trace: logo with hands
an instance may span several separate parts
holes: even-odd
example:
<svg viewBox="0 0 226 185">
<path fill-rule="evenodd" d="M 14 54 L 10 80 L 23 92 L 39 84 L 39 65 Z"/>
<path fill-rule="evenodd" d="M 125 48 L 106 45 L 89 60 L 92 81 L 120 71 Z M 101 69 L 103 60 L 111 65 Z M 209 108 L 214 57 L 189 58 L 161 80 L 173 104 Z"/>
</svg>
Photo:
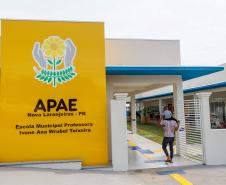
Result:
<svg viewBox="0 0 226 185">
<path fill-rule="evenodd" d="M 35 61 L 38 65 L 40 69 L 38 69 L 35 65 L 33 68 L 36 74 L 34 78 L 46 84 L 50 84 L 54 87 L 57 87 L 57 83 L 58 84 L 66 83 L 71 80 L 76 76 L 77 76 L 77 72 L 75 70 L 75 66 L 73 66 L 74 59 L 76 55 L 76 47 L 70 38 L 65 40 L 62 39 L 58 36 L 49 36 L 48 38 L 43 41 L 42 45 L 38 42 L 35 43 L 33 49 L 32 54 Z"/>
</svg>

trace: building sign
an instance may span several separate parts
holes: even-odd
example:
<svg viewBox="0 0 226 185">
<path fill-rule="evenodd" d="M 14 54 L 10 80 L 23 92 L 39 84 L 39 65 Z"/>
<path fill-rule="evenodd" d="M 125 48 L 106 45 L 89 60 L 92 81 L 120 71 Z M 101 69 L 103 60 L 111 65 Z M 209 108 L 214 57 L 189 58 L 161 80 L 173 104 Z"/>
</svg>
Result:
<svg viewBox="0 0 226 185">
<path fill-rule="evenodd" d="M 106 83 L 104 55 L 104 25 L 100 23 L 51 22 L 43 21 L 23 21 L 1 20 L 1 37 L 0 60 L 1 71 L 0 96 L 0 162 L 18 162 L 33 161 L 56 160 L 82 160 L 83 165 L 103 165 L 108 163 L 107 133 L 106 114 Z"/>
<path fill-rule="evenodd" d="M 76 54 L 76 48 L 71 39 L 62 40 L 59 36 L 51 36 L 44 40 L 44 41 L 41 48 L 40 47 L 40 43 L 38 42 L 35 43 L 32 54 L 34 59 L 38 65 L 41 69 L 39 71 L 34 65 L 34 69 L 36 73 L 35 78 L 38 80 L 44 82 L 42 83 L 52 84 L 53 87 L 56 87 L 58 83 L 59 84 L 65 83 L 69 81 L 75 77 L 76 76 L 75 67 L 73 66 L 74 60 L 74 58 Z M 57 69 L 59 65 L 62 69 Z M 60 65 L 63 63 L 64 65 Z"/>
</svg>

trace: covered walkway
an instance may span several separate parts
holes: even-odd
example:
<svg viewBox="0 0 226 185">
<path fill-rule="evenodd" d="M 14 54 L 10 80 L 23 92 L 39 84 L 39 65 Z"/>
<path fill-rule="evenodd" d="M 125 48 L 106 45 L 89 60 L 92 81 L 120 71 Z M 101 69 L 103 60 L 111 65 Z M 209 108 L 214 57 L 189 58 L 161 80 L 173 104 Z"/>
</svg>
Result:
<svg viewBox="0 0 226 185">
<path fill-rule="evenodd" d="M 106 51 L 107 61 L 108 61 L 106 69 L 107 79 L 106 77 L 107 95 L 108 130 L 109 142 L 109 159 L 112 161 L 113 171 L 126 171 L 134 167 L 131 161 L 136 164 L 136 169 L 142 168 L 148 168 L 166 166 L 163 161 L 164 157 L 160 150 L 161 146 L 157 144 L 150 145 L 150 141 L 143 139 L 136 135 L 131 135 L 127 137 L 127 133 L 126 129 L 127 121 L 126 103 L 130 102 L 130 110 L 131 114 L 130 119 L 133 134 L 137 134 L 136 99 L 139 94 L 144 94 L 150 91 L 154 91 L 167 86 L 172 85 L 173 89 L 173 99 L 174 115 L 180 122 L 180 132 L 177 132 L 176 139 L 177 137 L 176 143 L 178 154 L 187 158 L 186 143 L 185 117 L 184 106 L 183 81 L 188 80 L 224 70 L 222 66 L 213 67 L 201 66 L 203 67 L 181 66 L 180 63 L 180 49 L 178 41 L 162 41 L 140 40 L 117 40 L 110 40 L 112 48 Z M 206 94 L 202 96 L 203 107 L 207 105 L 207 96 Z M 176 166 L 180 161 L 180 157 L 175 158 L 175 164 L 169 164 Z M 161 111 L 163 107 L 160 102 L 157 108 Z M 130 148 L 128 153 L 128 143 L 127 139 L 129 139 Z M 143 102 L 141 102 L 140 107 L 144 107 Z M 147 153 L 146 149 L 152 152 Z M 127 158 L 129 154 L 130 159 Z M 140 166 L 137 164 L 143 164 Z"/>
</svg>

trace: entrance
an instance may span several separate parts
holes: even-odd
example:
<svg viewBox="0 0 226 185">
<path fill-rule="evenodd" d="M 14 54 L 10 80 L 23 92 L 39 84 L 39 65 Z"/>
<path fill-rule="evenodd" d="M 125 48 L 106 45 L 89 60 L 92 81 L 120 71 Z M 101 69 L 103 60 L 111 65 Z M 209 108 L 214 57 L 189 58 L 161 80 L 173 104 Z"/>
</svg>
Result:
<svg viewBox="0 0 226 185">
<path fill-rule="evenodd" d="M 155 138 L 160 136 L 162 141 L 162 133 L 158 133 L 160 128 L 157 126 L 153 126 L 154 122 L 149 122 L 145 124 L 140 122 L 140 119 L 137 125 L 137 134 L 133 134 L 129 124 L 128 125 L 129 129 L 127 139 L 128 137 L 128 145 L 129 165 L 129 169 L 159 168 L 170 167 L 187 166 L 203 164 L 203 151 L 202 130 L 200 114 L 200 104 L 198 99 L 194 99 L 190 100 L 185 100 L 184 102 L 185 122 L 180 124 L 180 128 L 178 131 L 177 138 L 178 142 L 174 141 L 179 146 L 174 145 L 174 150 L 177 154 L 175 155 L 173 164 L 165 163 L 165 155 L 162 149 L 160 140 Z M 127 108 L 128 111 L 128 105 Z"/>
<path fill-rule="evenodd" d="M 126 123 L 127 123 L 126 115 L 126 102 L 130 99 L 132 109 L 131 110 L 131 115 L 132 129 L 133 133 L 136 133 L 136 112 L 135 105 L 136 101 L 143 101 L 149 99 L 159 100 L 159 107 L 162 107 L 161 99 L 168 97 L 173 97 L 173 101 L 175 117 L 180 121 L 181 127 L 177 136 L 176 144 L 179 157 L 192 163 L 192 165 L 197 164 L 202 164 L 204 158 L 205 164 L 207 160 L 212 161 L 211 156 L 207 156 L 207 152 L 211 153 L 210 147 L 206 147 L 206 139 L 212 138 L 208 125 L 210 125 L 209 114 L 209 93 L 198 93 L 197 95 L 200 100 L 200 107 L 194 99 L 193 105 L 189 104 L 184 110 L 184 105 L 189 103 L 184 101 L 183 84 L 184 77 L 178 75 L 181 70 L 178 71 L 177 75 L 161 75 L 150 75 L 156 70 L 160 68 L 154 68 L 148 67 L 148 73 L 140 73 L 138 69 L 143 71 L 145 68 L 129 67 L 129 75 L 123 71 L 124 67 L 117 68 L 107 77 L 108 116 L 110 143 L 109 151 L 110 156 L 109 157 L 112 161 L 113 171 L 128 171 L 128 147 Z M 147 157 L 146 153 L 151 151 L 145 151 L 146 147 L 145 145 L 142 149 L 135 141 L 135 146 L 128 146 L 131 148 L 138 148 L 138 152 L 142 151 Z M 205 134 L 205 157 L 203 157 L 203 142 L 201 130 L 205 130 L 204 134 Z M 159 94 L 159 92 L 165 92 L 171 84 L 172 92 L 168 93 Z M 202 126 L 202 122 L 208 123 L 203 126 Z M 150 96 L 146 97 L 147 91 Z M 186 67 L 186 75 L 188 71 Z M 169 71 L 170 67 L 166 69 Z M 134 70 L 134 73 L 130 72 Z M 207 130 L 209 134 L 206 134 Z M 159 148 L 161 150 L 161 144 Z"/>
</svg>

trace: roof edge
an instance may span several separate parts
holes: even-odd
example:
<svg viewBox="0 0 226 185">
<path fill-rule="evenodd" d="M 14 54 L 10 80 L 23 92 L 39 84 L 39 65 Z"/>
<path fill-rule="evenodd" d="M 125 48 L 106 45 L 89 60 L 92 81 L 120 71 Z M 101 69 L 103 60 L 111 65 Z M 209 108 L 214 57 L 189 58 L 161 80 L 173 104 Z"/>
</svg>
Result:
<svg viewBox="0 0 226 185">
<path fill-rule="evenodd" d="M 185 89 L 183 91 L 186 95 L 186 93 L 190 93 L 198 91 L 207 90 L 218 88 L 226 87 L 226 81 L 224 82 L 222 82 L 209 85 L 201 86 Z M 145 100 L 158 98 L 162 97 L 173 96 L 173 92 L 167 92 L 169 93 L 164 93 L 151 96 L 144 97 L 140 98 L 136 98 L 136 100 L 140 101 Z"/>
</svg>

